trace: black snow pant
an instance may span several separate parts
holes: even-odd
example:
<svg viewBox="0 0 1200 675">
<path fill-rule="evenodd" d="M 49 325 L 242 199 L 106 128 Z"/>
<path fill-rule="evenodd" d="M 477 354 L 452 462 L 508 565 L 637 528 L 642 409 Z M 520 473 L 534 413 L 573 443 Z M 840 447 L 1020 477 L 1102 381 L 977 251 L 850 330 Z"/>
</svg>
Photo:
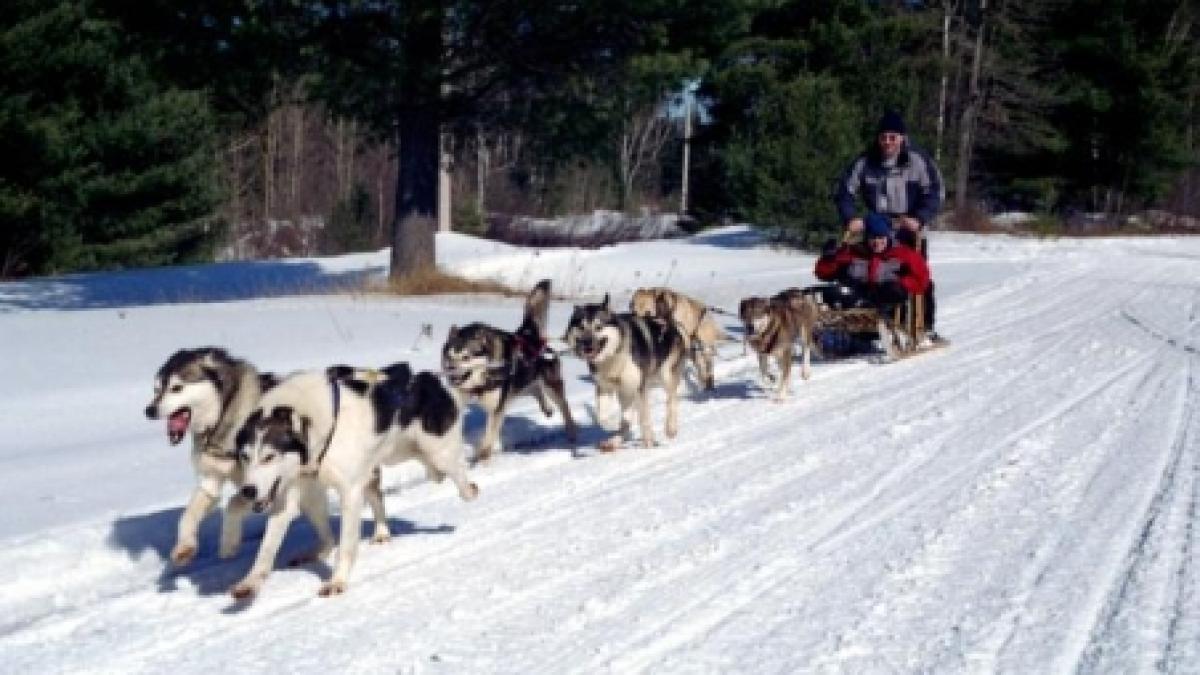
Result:
<svg viewBox="0 0 1200 675">
<path fill-rule="evenodd" d="M 908 292 L 896 281 L 874 284 L 843 278 L 837 283 L 819 287 L 824 304 L 835 309 L 844 309 L 872 307 L 884 313 L 892 312 L 896 306 L 905 302 L 909 296 Z"/>
</svg>

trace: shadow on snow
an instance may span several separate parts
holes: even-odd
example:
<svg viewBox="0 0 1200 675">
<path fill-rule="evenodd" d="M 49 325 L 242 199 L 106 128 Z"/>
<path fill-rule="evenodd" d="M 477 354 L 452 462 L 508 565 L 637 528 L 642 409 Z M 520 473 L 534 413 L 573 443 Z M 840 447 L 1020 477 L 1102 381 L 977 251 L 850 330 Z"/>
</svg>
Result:
<svg viewBox="0 0 1200 675">
<path fill-rule="evenodd" d="M 360 288 L 366 279 L 385 273 L 385 268 L 378 266 L 331 273 L 312 261 L 266 261 L 232 262 L 182 267 L 149 268 L 119 272 L 71 275 L 0 283 L 0 313 L 18 310 L 79 310 L 145 306 L 161 304 L 222 302 L 265 297 L 325 293 Z"/>
</svg>

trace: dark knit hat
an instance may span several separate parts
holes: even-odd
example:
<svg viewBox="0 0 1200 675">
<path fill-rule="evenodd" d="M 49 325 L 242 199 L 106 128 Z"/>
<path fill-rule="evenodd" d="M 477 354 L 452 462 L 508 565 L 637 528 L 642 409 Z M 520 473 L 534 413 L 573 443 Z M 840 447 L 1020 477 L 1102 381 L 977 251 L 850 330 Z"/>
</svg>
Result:
<svg viewBox="0 0 1200 675">
<path fill-rule="evenodd" d="M 906 134 L 906 127 L 903 119 L 899 113 L 893 110 L 887 110 L 880 119 L 878 125 L 877 133 L 882 133 L 889 132 L 893 133 Z"/>
<path fill-rule="evenodd" d="M 869 213 L 864 220 L 864 234 L 866 238 L 879 237 L 886 237 L 891 238 L 893 233 L 891 223 L 887 217 L 877 213 Z"/>
</svg>

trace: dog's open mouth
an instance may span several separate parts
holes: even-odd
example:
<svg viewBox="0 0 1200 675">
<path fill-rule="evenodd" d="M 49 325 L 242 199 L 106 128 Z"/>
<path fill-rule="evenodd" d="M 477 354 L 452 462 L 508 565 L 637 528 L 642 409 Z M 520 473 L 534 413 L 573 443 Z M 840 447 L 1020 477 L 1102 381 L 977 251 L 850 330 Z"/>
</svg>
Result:
<svg viewBox="0 0 1200 675">
<path fill-rule="evenodd" d="M 169 416 L 167 420 L 167 433 L 169 441 L 173 445 L 178 444 L 184 437 L 189 427 L 191 418 L 191 413 L 190 408 L 185 407 L 176 411 Z"/>
<path fill-rule="evenodd" d="M 607 337 L 602 336 L 583 344 L 579 345 L 578 352 L 581 358 L 590 361 L 600 354 L 603 350 L 607 343 Z"/>
<path fill-rule="evenodd" d="M 276 498 L 278 489 L 282 478 L 277 476 L 270 489 L 264 497 L 253 502 L 252 507 L 253 511 L 260 514 L 268 510 L 271 506 Z"/>
<path fill-rule="evenodd" d="M 449 368 L 447 378 L 452 385 L 457 387 L 463 385 L 470 376 L 472 372 L 471 369 L 461 366 L 457 366 Z"/>
</svg>

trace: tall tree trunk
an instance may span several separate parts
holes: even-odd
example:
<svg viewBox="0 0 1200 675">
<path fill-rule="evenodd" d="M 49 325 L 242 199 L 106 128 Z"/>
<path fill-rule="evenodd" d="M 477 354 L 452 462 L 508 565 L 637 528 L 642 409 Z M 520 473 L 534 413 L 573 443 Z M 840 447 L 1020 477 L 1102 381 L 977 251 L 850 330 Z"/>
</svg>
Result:
<svg viewBox="0 0 1200 675">
<path fill-rule="evenodd" d="M 393 230 L 390 278 L 394 280 L 435 267 L 435 234 L 437 223 L 439 168 L 439 127 L 436 114 L 432 107 L 422 107 L 401 110 L 399 117 L 399 138 L 400 156 L 396 198 L 397 207 Z"/>
<path fill-rule="evenodd" d="M 262 136 L 262 163 L 263 189 L 262 194 L 263 222 L 271 219 L 274 200 L 275 170 L 276 151 L 278 143 L 275 131 L 275 123 L 278 117 L 273 110 L 266 116 L 265 127 Z"/>
<path fill-rule="evenodd" d="M 980 84 L 987 19 L 987 0 L 981 0 L 979 10 L 979 24 L 977 28 L 967 99 L 961 115 L 959 134 L 959 144 L 955 178 L 955 205 L 958 210 L 962 210 L 967 203 L 971 159 L 973 154 L 974 136 L 977 115 L 981 100 Z"/>
<path fill-rule="evenodd" d="M 440 118 L 438 101 L 441 95 L 441 63 L 443 56 L 443 26 L 440 3 L 435 2 L 424 8 L 421 3 L 412 9 L 413 14 L 402 49 L 405 73 L 400 86 L 400 106 L 397 111 L 399 164 L 396 193 L 396 211 L 393 223 L 390 277 L 393 281 L 434 268 L 436 264 L 435 231 L 437 226 L 440 159 Z"/>
<path fill-rule="evenodd" d="M 938 108 L 935 147 L 935 162 L 940 163 L 944 139 L 950 69 L 950 41 L 952 22 L 953 17 L 956 10 L 955 3 L 948 0 L 944 0 L 943 5 L 942 36 L 942 55 L 939 104 Z"/>
<path fill-rule="evenodd" d="M 489 159 L 485 136 L 481 128 L 477 127 L 476 132 L 476 211 L 480 218 L 484 216 L 486 203 L 485 199 L 487 184 L 487 175 Z"/>
<path fill-rule="evenodd" d="M 291 108 L 294 116 L 290 181 L 290 198 L 292 211 L 298 216 L 305 209 L 300 205 L 299 188 L 302 181 L 304 144 L 305 138 L 305 110 L 303 106 L 292 103 Z"/>
</svg>

